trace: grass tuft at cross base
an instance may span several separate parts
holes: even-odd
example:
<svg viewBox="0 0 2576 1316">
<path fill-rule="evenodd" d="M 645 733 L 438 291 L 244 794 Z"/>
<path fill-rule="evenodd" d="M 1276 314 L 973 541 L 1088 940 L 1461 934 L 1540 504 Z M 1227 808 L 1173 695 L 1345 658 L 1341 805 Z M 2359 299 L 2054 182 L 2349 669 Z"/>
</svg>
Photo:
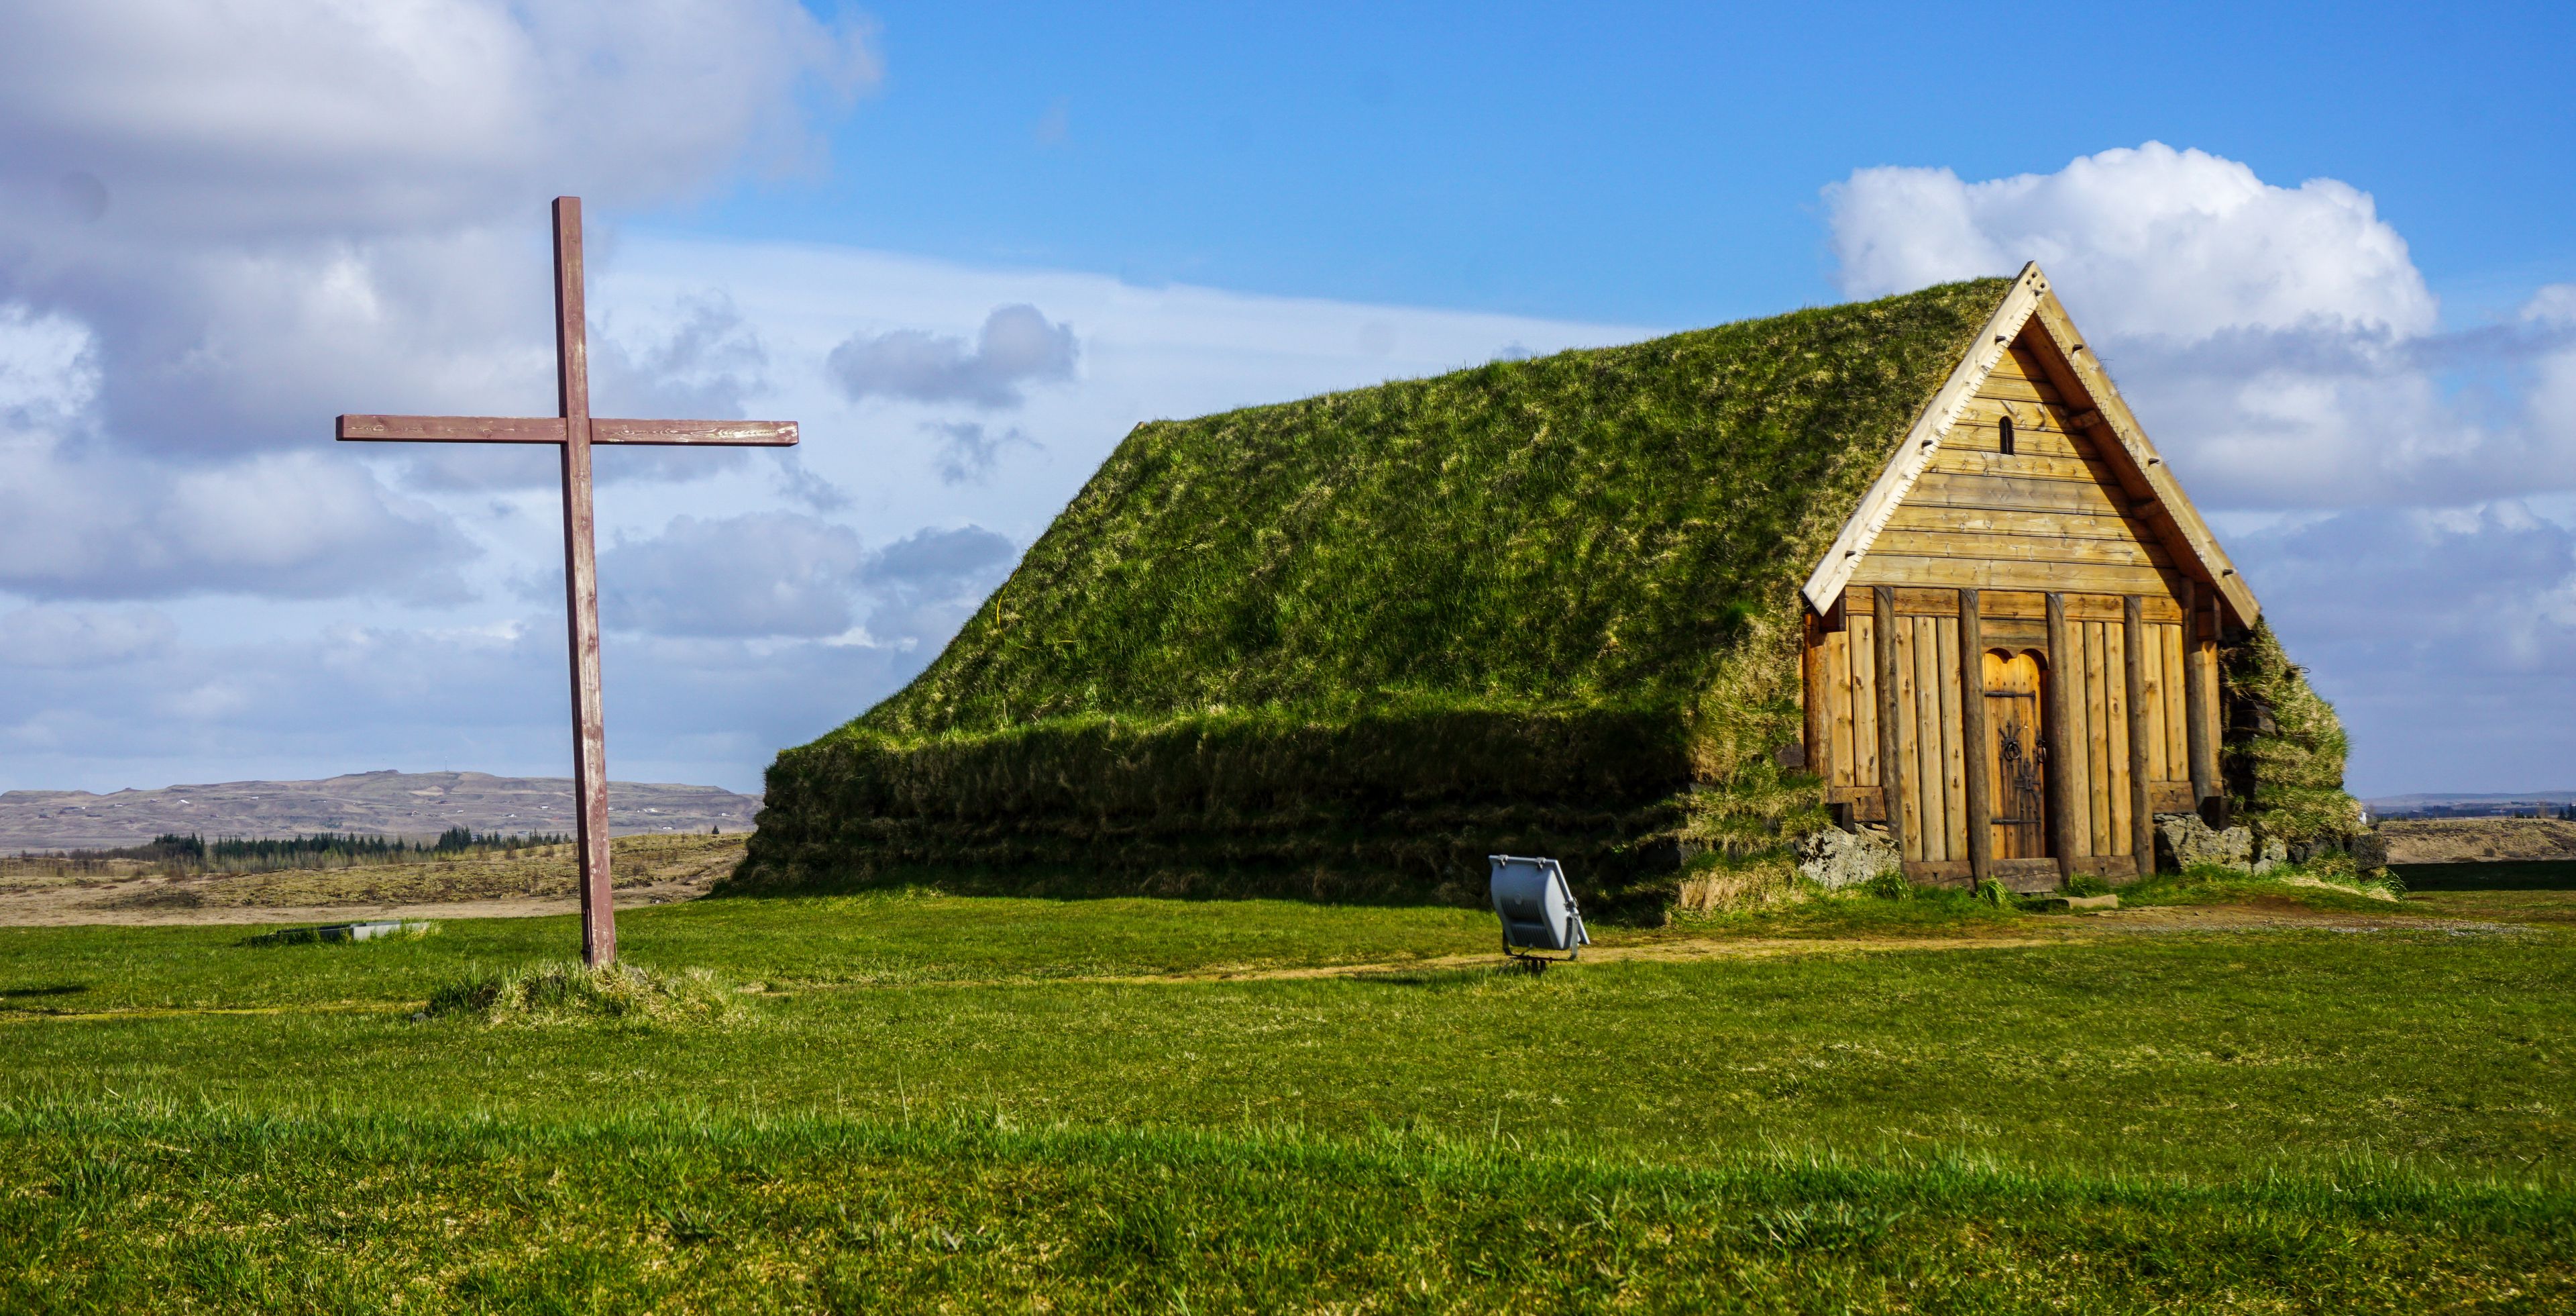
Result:
<svg viewBox="0 0 2576 1316">
<path fill-rule="evenodd" d="M 593 967 L 570 962 L 545 962 L 472 977 L 434 990 L 420 1017 L 428 1020 L 470 1018 L 492 1025 L 521 1024 L 616 1023 L 634 1025 L 718 1025 L 739 1022 L 749 1015 L 741 993 L 708 970 L 695 968 L 671 972 L 654 971 L 626 961 Z"/>
</svg>

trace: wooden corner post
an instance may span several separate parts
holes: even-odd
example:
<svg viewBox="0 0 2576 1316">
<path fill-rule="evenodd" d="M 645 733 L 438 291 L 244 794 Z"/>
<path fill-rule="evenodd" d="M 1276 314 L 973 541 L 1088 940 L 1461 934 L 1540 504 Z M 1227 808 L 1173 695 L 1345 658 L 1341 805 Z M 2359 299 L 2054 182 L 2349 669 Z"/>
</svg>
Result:
<svg viewBox="0 0 2576 1316">
<path fill-rule="evenodd" d="M 2045 595 L 2045 619 L 2050 658 L 2047 686 L 2045 743 L 2047 752 L 2046 790 L 2051 848 L 2057 860 L 2062 882 L 2072 878 L 2079 849 L 2085 849 L 2073 828 L 2072 792 L 2084 788 L 2084 783 L 2070 780 L 2076 759 L 2069 744 L 2073 726 L 2067 686 L 2071 671 L 2080 671 L 2082 663 L 2069 636 L 2063 594 L 2051 591 Z"/>
<path fill-rule="evenodd" d="M 1874 648 L 1878 708 L 1879 770 L 1886 821 L 1892 841 L 1903 851 L 1907 798 L 1907 784 L 1899 718 L 1896 625 L 1893 590 L 1889 585 L 1873 586 Z"/>
<path fill-rule="evenodd" d="M 1828 715 L 1829 702 L 1824 691 L 1829 677 L 1826 670 L 1824 620 L 1813 607 L 1801 605 L 1804 622 L 1801 669 L 1802 745 L 1802 769 L 1830 783 L 1833 773 L 1828 762 L 1831 737 Z"/>
<path fill-rule="evenodd" d="M 1988 758 L 1980 591 L 1974 588 L 1959 589 L 1959 659 L 1961 667 L 1961 722 L 1965 769 L 1964 793 L 1968 827 L 1967 843 L 1973 878 L 1981 884 L 1991 876 L 1993 792 Z"/>
<path fill-rule="evenodd" d="M 2149 729 L 2143 663 L 2148 644 L 2141 596 L 2125 595 L 2123 610 L 2128 733 L 2128 766 L 2132 820 L 2131 839 L 2139 876 L 2152 876 L 2155 871 L 2155 840 L 2149 772 L 2149 735 L 2161 733 Z"/>
</svg>

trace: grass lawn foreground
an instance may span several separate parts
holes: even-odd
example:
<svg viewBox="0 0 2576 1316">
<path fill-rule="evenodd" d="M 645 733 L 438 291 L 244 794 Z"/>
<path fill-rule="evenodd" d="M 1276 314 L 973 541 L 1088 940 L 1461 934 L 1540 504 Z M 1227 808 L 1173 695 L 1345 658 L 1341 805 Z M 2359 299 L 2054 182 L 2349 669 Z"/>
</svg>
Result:
<svg viewBox="0 0 2576 1316">
<path fill-rule="evenodd" d="M 2434 892 L 2393 904 L 2270 883 L 2200 892 L 2166 883 L 2147 902 L 2283 913 L 2200 928 L 1988 909 L 1963 900 L 1847 898 L 1600 933 L 1601 956 L 1539 976 L 1498 972 L 1489 916 L 1440 908 L 1119 899 L 1057 902 L 909 893 L 703 900 L 624 915 L 621 943 L 633 964 L 718 985 L 720 1012 L 673 1020 L 428 1011 L 433 995 L 565 954 L 570 918 L 445 920 L 431 936 L 355 945 L 257 946 L 237 927 L 0 929 L 0 1310 L 933 1310 L 2554 1311 L 2576 1304 L 2576 1195 L 2566 1167 L 2576 1089 L 2576 900 L 2564 891 Z"/>
</svg>

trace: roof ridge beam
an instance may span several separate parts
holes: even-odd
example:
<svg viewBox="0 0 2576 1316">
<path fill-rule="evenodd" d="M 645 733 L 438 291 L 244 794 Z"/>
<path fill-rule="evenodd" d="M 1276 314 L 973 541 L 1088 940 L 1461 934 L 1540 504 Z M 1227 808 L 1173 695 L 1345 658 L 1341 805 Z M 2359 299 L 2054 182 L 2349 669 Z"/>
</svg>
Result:
<svg viewBox="0 0 2576 1316">
<path fill-rule="evenodd" d="M 2043 289 L 2031 317 L 2087 396 L 2097 423 L 2090 427 L 2097 433 L 2107 430 L 2116 442 L 2117 454 L 2150 489 L 2154 507 L 2180 536 L 2204 578 L 2216 588 L 2241 621 L 2249 625 L 2260 615 L 2260 606 L 2221 545 L 2145 433 L 2095 353 L 2089 350 L 2055 293 Z"/>
<path fill-rule="evenodd" d="M 1976 392 L 2008 352 L 2012 341 L 2036 312 L 2049 287 L 2036 261 L 2025 264 L 2012 288 L 1987 321 L 1974 347 L 1959 361 L 1919 415 L 1801 590 L 1809 604 L 1820 613 L 1829 609 L 1906 494 L 1915 483 Z"/>
</svg>

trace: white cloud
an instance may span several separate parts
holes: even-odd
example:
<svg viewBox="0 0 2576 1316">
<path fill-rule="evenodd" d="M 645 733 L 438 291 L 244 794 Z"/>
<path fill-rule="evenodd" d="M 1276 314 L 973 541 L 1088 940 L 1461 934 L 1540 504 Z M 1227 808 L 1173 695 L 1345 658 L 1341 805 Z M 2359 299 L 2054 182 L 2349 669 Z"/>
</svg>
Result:
<svg viewBox="0 0 2576 1316">
<path fill-rule="evenodd" d="M 1038 447 L 1035 441 L 1019 428 L 989 429 L 984 423 L 960 421 L 934 421 L 923 424 L 923 432 L 936 437 L 938 449 L 937 471 L 942 481 L 951 484 L 988 482 L 994 472 L 1004 449 L 1012 447 Z"/>
<path fill-rule="evenodd" d="M 1071 325 L 1050 323 L 1036 307 L 1023 304 L 995 308 L 986 318 L 975 342 L 913 330 L 855 334 L 832 350 L 827 362 L 833 378 L 852 401 L 878 396 L 929 402 L 961 402 L 991 410 L 1019 407 L 1027 384 L 1071 380 L 1080 349 Z"/>
<path fill-rule="evenodd" d="M 2011 273 L 2037 259 L 2061 285 L 2061 295 L 2085 299 L 2081 317 L 2092 333 L 2198 339 L 2230 329 L 2287 329 L 2313 325 L 2404 335 L 2429 332 L 2438 309 L 2395 229 L 2378 218 L 2372 197 L 2334 179 L 2311 179 L 2292 189 L 2267 184 L 2243 163 L 2152 142 L 2077 159 L 2057 173 L 1964 183 L 1948 169 L 1868 168 L 1825 190 L 1840 284 L 1851 296 L 1876 296 L 1958 278 Z"/>
<path fill-rule="evenodd" d="M 456 568 L 474 555 L 473 545 L 430 509 L 386 490 L 362 465 L 335 453 L 268 454 L 212 465 L 169 467 L 23 435 L 0 445 L 0 590 L 46 599 L 139 599 L 203 593 L 250 593 L 290 599 L 365 593 L 422 602 L 455 601 L 465 592 Z"/>
<path fill-rule="evenodd" d="M 2456 343 L 2440 331 L 2438 306 L 2397 231 L 2378 216 L 2371 196 L 2335 179 L 2312 179 L 2290 188 L 2267 183 L 2241 162 L 2155 143 L 2079 158 L 2059 172 L 1967 183 L 1946 169 L 1869 168 L 1825 190 L 1840 285 L 1850 296 L 1873 296 L 1950 279 L 2011 272 L 2038 259 L 2149 427 L 2201 500 L 2228 507 L 2331 507 L 2363 502 L 2471 501 L 2576 485 L 2576 436 L 2551 410 L 2493 420 L 2458 402 L 2457 367 L 2532 360 L 2544 382 L 2570 361 L 2568 335 L 2547 332 L 2576 300 L 2545 290 L 2526 318 L 2536 331 Z"/>
<path fill-rule="evenodd" d="M 854 621 L 852 587 L 866 556 L 860 537 L 851 529 L 799 513 L 772 512 L 717 519 L 678 516 L 657 537 L 618 541 L 601 554 L 603 623 L 609 627 L 680 636 L 830 636 L 849 630 Z"/>
<path fill-rule="evenodd" d="M 180 465 L 157 463 L 88 436 L 84 422 L 99 386 L 86 335 L 64 320 L 0 306 L 0 589 L 38 598 L 144 598 L 208 592 L 243 592 L 301 598 L 363 590 L 416 599 L 454 598 L 462 588 L 452 569 L 472 548 L 429 508 L 393 494 L 345 453 L 274 453 Z"/>
<path fill-rule="evenodd" d="M 23 608 L 0 616 L 0 664 L 36 668 L 87 667 L 123 663 L 166 654 L 174 648 L 178 633 L 175 623 L 162 612 L 138 608 L 107 610 L 41 606 Z"/>
<path fill-rule="evenodd" d="M 2469 506 L 2407 509 L 2367 508 L 2293 519 L 2278 526 L 2230 537 L 2230 549 L 2266 600 L 2273 623 L 2321 691 L 2335 701 L 2355 744 L 2350 785 L 2364 795 L 2424 790 L 2493 791 L 2565 788 L 2576 783 L 2565 753 L 2570 731 L 2560 694 L 2576 676 L 2576 532 L 2516 499 Z"/>
<path fill-rule="evenodd" d="M 662 0 L 640 7 L 592 0 L 406 0 L 356 6 L 324 0 L 209 5 L 170 0 L 101 0 L 96 4 L 0 6 L 0 421 L 44 437 L 12 439 L 15 511 L 32 507 L 42 523 L 0 527 L 0 542 L 36 553 L 0 564 L 0 586 L 61 596 L 118 597 L 214 586 L 292 597 L 368 584 L 361 554 L 445 549 L 456 560 L 464 540 L 436 512 L 390 495 L 359 467 L 312 455 L 339 411 L 543 414 L 553 409 L 544 198 L 568 190 L 610 209 L 698 195 L 750 169 L 794 166 L 812 157 L 811 111 L 874 85 L 878 65 L 864 28 L 822 22 L 793 0 Z M 717 298 L 698 303 L 662 336 L 639 338 L 603 321 L 595 338 L 601 401 L 720 412 L 759 381 L 760 349 Z M 551 480 L 543 454 L 432 451 L 412 468 L 426 487 L 494 488 Z M 650 455 L 603 465 L 603 474 L 665 476 L 743 460 L 730 454 Z M 27 381 L 78 379 L 78 403 Z M 594 261 L 613 250 L 615 234 L 594 221 Z M 36 504 L 77 505 L 91 520 Z"/>
<path fill-rule="evenodd" d="M 874 85 L 879 66 L 864 29 L 827 26 L 791 0 L 663 0 L 641 5 L 578 0 L 397 0 L 361 5 L 309 0 L 213 5 L 182 0 L 91 0 L 77 5 L 10 5 L 0 16 L 0 118 L 13 126 L 0 152 L 0 177 L 17 196 L 20 221 L 78 225 L 95 208 L 108 235 L 274 244 L 281 236 L 450 231 L 567 189 L 616 205 L 693 192 L 750 160 L 793 164 L 811 148 L 797 97 L 810 89 L 845 95 Z M 65 204 L 65 176 L 92 179 L 82 204 Z"/>
<path fill-rule="evenodd" d="M 718 519 L 680 516 L 653 536 L 623 538 L 601 553 L 603 622 L 610 629 L 701 639 L 848 638 L 904 649 L 942 640 L 1018 557 L 1010 539 L 978 526 L 922 528 L 871 552 L 850 528 L 801 513 L 770 511 Z M 561 588 L 559 574 L 526 588 L 527 595 L 552 598 Z"/>
<path fill-rule="evenodd" d="M 925 663 L 1003 579 L 1020 553 L 1009 538 L 973 524 L 952 528 L 923 528 L 888 545 L 872 557 L 861 578 L 875 599 L 866 627 L 870 641 L 912 654 Z"/>
<path fill-rule="evenodd" d="M 95 399 L 98 383 L 90 336 L 78 323 L 58 315 L 38 315 L 23 305 L 0 305 L 0 423 L 16 429 L 62 424 L 79 415 Z"/>
</svg>

